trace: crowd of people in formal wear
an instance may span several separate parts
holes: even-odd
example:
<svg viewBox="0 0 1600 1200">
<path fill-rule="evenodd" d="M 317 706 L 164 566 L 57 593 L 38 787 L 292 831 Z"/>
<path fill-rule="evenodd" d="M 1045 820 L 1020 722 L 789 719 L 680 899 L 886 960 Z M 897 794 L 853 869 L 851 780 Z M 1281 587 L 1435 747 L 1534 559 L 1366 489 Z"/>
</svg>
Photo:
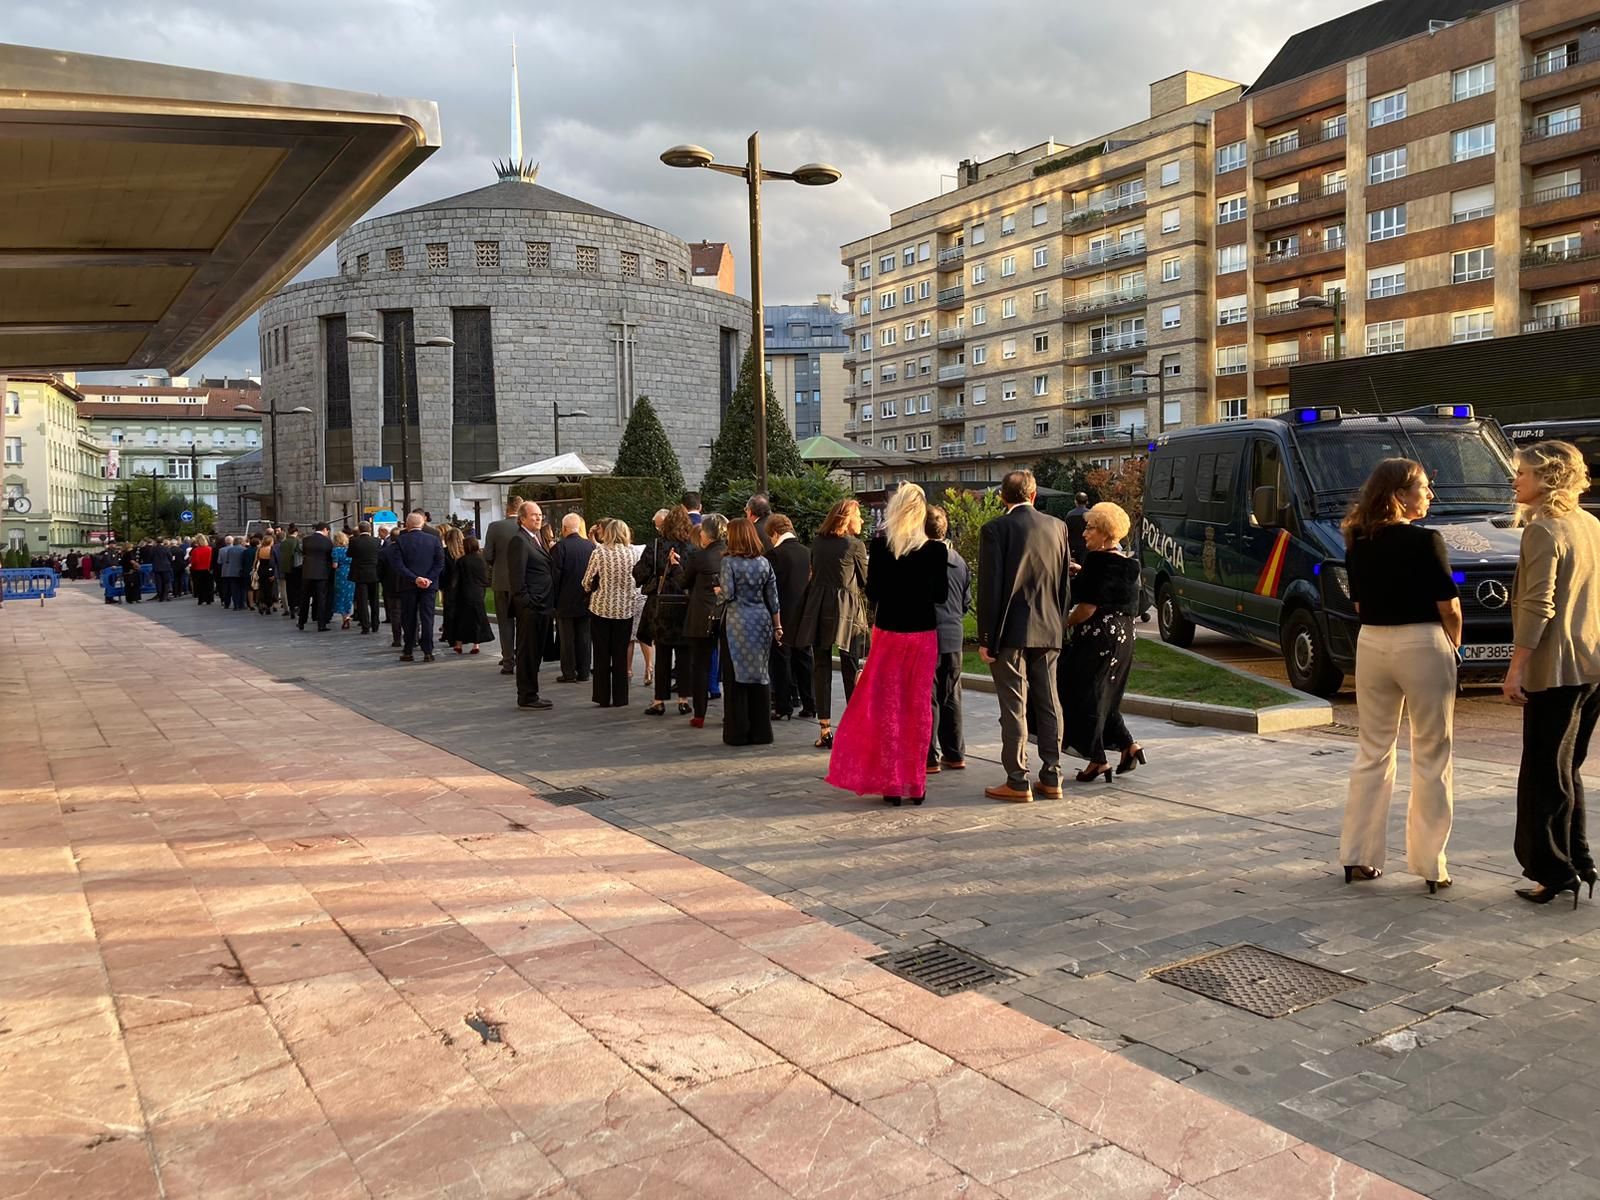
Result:
<svg viewBox="0 0 1600 1200">
<path fill-rule="evenodd" d="M 1003 778 L 985 789 L 989 798 L 1016 803 L 1063 796 L 1063 754 L 1084 760 L 1074 779 L 1085 784 L 1137 770 L 1148 758 L 1119 712 L 1134 656 L 1141 566 L 1125 548 L 1131 517 L 1115 503 L 1078 504 L 1065 522 L 1038 510 L 1032 473 L 1012 471 L 998 487 L 1005 512 L 982 526 L 976 573 L 951 544 L 947 514 L 914 485 L 897 487 L 869 538 L 857 499 L 836 502 L 806 546 L 789 518 L 758 493 L 736 517 L 703 512 L 697 494 L 655 514 L 653 535 L 638 542 L 626 521 L 565 514 L 553 530 L 537 502 L 512 496 L 506 515 L 477 537 L 414 510 L 396 530 L 267 529 L 259 534 L 145 542 L 62 563 L 68 572 L 121 564 L 134 602 L 141 566 L 150 565 L 158 599 L 191 593 L 199 603 L 293 618 L 299 628 L 389 630 L 401 662 L 434 661 L 437 639 L 459 654 L 498 641 L 501 674 L 514 676 L 518 708 L 551 709 L 540 679 L 546 662 L 559 663 L 558 683 L 589 683 L 594 706 L 624 708 L 641 658 L 649 718 L 675 713 L 699 730 L 720 698 L 723 742 L 737 746 L 771 744 L 775 721 L 814 720 L 832 786 L 899 805 L 924 803 L 928 774 L 966 768 L 961 680 L 974 598 L 976 650 L 992 675 L 999 708 Z M 1344 522 L 1350 592 L 1360 621 L 1355 678 L 1360 731 L 1339 849 L 1347 883 L 1382 875 L 1401 718 L 1410 716 L 1411 780 L 1406 836 L 1407 865 L 1434 892 L 1451 885 L 1444 852 L 1452 824 L 1453 714 L 1464 616 L 1443 538 L 1423 523 L 1433 497 L 1424 466 L 1392 458 L 1374 468 Z M 1514 850 L 1532 886 L 1516 893 L 1539 904 L 1598 880 L 1587 838 L 1581 771 L 1600 711 L 1600 523 L 1578 503 L 1591 481 L 1580 451 L 1555 440 L 1519 450 L 1514 485 L 1522 551 L 1510 602 L 1515 646 L 1502 692 L 1524 711 Z M 846 703 L 834 718 L 834 670 Z"/>
</svg>

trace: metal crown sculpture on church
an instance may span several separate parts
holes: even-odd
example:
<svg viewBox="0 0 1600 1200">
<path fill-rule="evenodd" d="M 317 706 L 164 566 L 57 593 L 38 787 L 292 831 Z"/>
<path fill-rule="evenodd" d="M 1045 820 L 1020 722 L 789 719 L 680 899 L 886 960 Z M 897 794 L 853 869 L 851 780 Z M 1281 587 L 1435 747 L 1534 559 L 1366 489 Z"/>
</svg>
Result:
<svg viewBox="0 0 1600 1200">
<path fill-rule="evenodd" d="M 500 182 L 521 182 L 532 184 L 536 182 L 540 163 L 528 164 L 523 156 L 523 151 L 520 106 L 520 92 L 516 54 L 516 45 L 513 39 L 512 48 L 512 152 L 510 158 L 503 162 L 497 160 L 494 164 Z"/>
</svg>

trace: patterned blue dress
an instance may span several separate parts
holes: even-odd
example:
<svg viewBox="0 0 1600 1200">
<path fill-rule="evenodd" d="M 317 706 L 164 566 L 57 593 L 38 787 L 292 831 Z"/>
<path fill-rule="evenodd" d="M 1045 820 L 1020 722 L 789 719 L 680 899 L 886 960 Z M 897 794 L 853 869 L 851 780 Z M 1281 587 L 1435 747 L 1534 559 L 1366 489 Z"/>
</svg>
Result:
<svg viewBox="0 0 1600 1200">
<path fill-rule="evenodd" d="M 350 578 L 350 565 L 348 549 L 343 546 L 334 546 L 333 559 L 335 570 L 332 607 L 335 614 L 344 617 L 350 616 L 354 607 L 354 585 Z"/>
<path fill-rule="evenodd" d="M 741 684 L 770 685 L 769 665 L 775 615 L 779 612 L 777 585 L 771 565 L 765 557 L 749 558 L 724 555 L 721 566 L 721 599 L 725 605 L 725 634 L 737 681 Z"/>
</svg>

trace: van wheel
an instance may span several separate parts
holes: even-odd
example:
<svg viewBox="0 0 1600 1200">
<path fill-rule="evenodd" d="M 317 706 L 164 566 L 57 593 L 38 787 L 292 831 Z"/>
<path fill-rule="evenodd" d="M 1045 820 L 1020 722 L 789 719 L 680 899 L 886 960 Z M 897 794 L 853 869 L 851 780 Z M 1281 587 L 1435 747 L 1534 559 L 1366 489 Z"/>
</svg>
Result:
<svg viewBox="0 0 1600 1200">
<path fill-rule="evenodd" d="M 1343 674 L 1333 663 L 1323 635 L 1310 610 L 1301 608 L 1292 612 L 1284 622 L 1281 633 L 1281 646 L 1290 684 L 1296 689 L 1323 697 L 1331 697 L 1337 692 L 1344 678 Z"/>
<path fill-rule="evenodd" d="M 1191 646 L 1195 632 L 1195 624 L 1182 613 L 1174 591 L 1168 583 L 1163 583 L 1157 592 L 1157 616 L 1159 633 L 1164 642 L 1184 648 Z"/>
</svg>

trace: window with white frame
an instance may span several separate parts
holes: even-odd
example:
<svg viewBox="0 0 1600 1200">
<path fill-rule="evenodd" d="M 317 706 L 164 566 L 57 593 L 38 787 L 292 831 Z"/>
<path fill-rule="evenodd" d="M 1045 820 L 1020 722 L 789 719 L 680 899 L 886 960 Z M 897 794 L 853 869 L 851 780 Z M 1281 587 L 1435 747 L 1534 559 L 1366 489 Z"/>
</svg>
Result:
<svg viewBox="0 0 1600 1200">
<path fill-rule="evenodd" d="M 1323 118 L 1320 124 L 1320 132 L 1321 140 L 1326 141 L 1346 136 L 1347 130 L 1347 114 L 1341 113 L 1330 117 Z"/>
<path fill-rule="evenodd" d="M 983 244 L 986 239 L 986 230 L 984 222 L 980 221 L 974 223 L 971 230 L 971 235 L 968 240 L 970 244 L 974 245 Z"/>
<path fill-rule="evenodd" d="M 1264 155 L 1270 157 L 1298 148 L 1300 143 L 1299 130 L 1292 130 L 1287 132 L 1268 137 L 1265 142 Z"/>
<path fill-rule="evenodd" d="M 1037 203 L 1032 206 L 1032 225 L 1037 228 L 1046 225 L 1048 221 L 1049 208 L 1048 203 Z"/>
<path fill-rule="evenodd" d="M 862 296 L 859 301 L 859 315 L 864 316 L 870 315 L 872 308 L 872 300 L 870 296 Z"/>
<path fill-rule="evenodd" d="M 1175 329 L 1181 326 L 1181 306 L 1176 304 L 1163 306 L 1161 312 L 1161 328 L 1166 329 Z"/>
<path fill-rule="evenodd" d="M 916 262 L 916 249 L 914 245 L 909 245 L 902 248 L 902 265 L 906 267 L 913 267 Z"/>
<path fill-rule="evenodd" d="M 1048 264 L 1048 247 L 1036 247 L 1033 252 L 1033 265 L 1034 269 L 1045 268 Z"/>
<path fill-rule="evenodd" d="M 1365 352 L 1369 355 L 1374 355 L 1400 352 L 1405 350 L 1405 320 L 1393 320 L 1366 324 L 1365 329 Z"/>
<path fill-rule="evenodd" d="M 1169 400 L 1164 402 L 1162 414 L 1162 429 L 1171 429 L 1181 427 L 1182 423 L 1182 406 L 1180 401 L 1174 400 Z"/>
<path fill-rule="evenodd" d="M 923 450 L 932 449 L 932 435 L 930 431 L 921 431 L 918 436 L 918 448 Z"/>
<path fill-rule="evenodd" d="M 886 255 L 881 256 L 879 262 L 879 270 L 880 274 L 886 274 L 892 272 L 895 267 L 895 255 L 891 253 Z"/>
<path fill-rule="evenodd" d="M 1491 122 L 1452 132 L 1452 162 L 1459 162 L 1493 154 L 1495 149 L 1495 125 Z"/>
<path fill-rule="evenodd" d="M 4 441 L 4 462 L 9 465 L 20 465 L 23 461 L 22 437 L 18 436 L 7 436 Z"/>
<path fill-rule="evenodd" d="M 1244 271 L 1246 264 L 1246 247 L 1242 244 L 1218 247 L 1216 258 L 1218 275 Z"/>
<path fill-rule="evenodd" d="M 921 376 L 926 376 L 931 373 L 932 365 L 932 360 L 930 355 L 922 355 L 917 362 L 917 373 Z"/>
<path fill-rule="evenodd" d="M 860 419 L 864 422 L 869 423 L 873 420 L 874 414 L 874 407 L 869 403 L 861 407 Z"/>
<path fill-rule="evenodd" d="M 862 332 L 859 336 L 858 347 L 860 352 L 865 352 L 870 351 L 872 345 L 870 332 Z"/>
<path fill-rule="evenodd" d="M 1581 108 L 1578 104 L 1569 104 L 1536 114 L 1534 121 L 1534 133 L 1540 137 L 1551 137 L 1577 131 L 1582 127 Z"/>
<path fill-rule="evenodd" d="M 917 327 L 915 322 L 905 324 L 903 331 L 904 340 L 908 342 L 915 340 Z"/>
<path fill-rule="evenodd" d="M 1002 393 L 1001 397 L 1003 401 L 1014 401 L 1017 397 L 1017 389 L 1016 380 L 1002 380 Z"/>
<path fill-rule="evenodd" d="M 1494 336 L 1494 311 L 1491 307 L 1477 310 L 1455 313 L 1451 316 L 1451 339 L 1454 344 L 1481 340 L 1491 340 Z"/>
<path fill-rule="evenodd" d="M 1495 83 L 1495 65 L 1492 60 L 1452 71 L 1452 100 L 1459 101 L 1494 91 Z"/>
<path fill-rule="evenodd" d="M 1015 318 L 1017 314 L 1016 305 L 1016 301 L 1014 297 L 1007 297 L 1002 300 L 1002 319 Z"/>
<path fill-rule="evenodd" d="M 1046 353 L 1049 349 L 1049 332 L 1036 332 L 1033 336 L 1033 349 L 1035 353 Z"/>
<path fill-rule="evenodd" d="M 878 306 L 880 311 L 887 311 L 893 309 L 897 303 L 895 290 L 890 290 L 881 293 L 878 299 Z"/>
<path fill-rule="evenodd" d="M 1243 374 L 1247 369 L 1247 347 L 1243 345 L 1218 347 L 1216 351 L 1216 374 L 1220 376 L 1224 375 Z"/>
<path fill-rule="evenodd" d="M 1180 209 L 1174 208 L 1163 211 L 1161 229 L 1163 235 L 1180 232 L 1181 222 Z"/>
<path fill-rule="evenodd" d="M 1001 345 L 1002 359 L 1005 360 L 1015 359 L 1017 355 L 1017 339 L 1013 337 L 1003 339 Z"/>
<path fill-rule="evenodd" d="M 919 336 L 925 338 L 931 336 L 932 332 L 932 322 L 930 318 L 922 318 L 919 324 Z"/>
<path fill-rule="evenodd" d="M 1247 214 L 1246 198 L 1242 193 L 1218 201 L 1218 207 L 1217 224 L 1226 224 L 1246 219 Z"/>
<path fill-rule="evenodd" d="M 1371 268 L 1368 270 L 1368 299 L 1374 299 L 1404 294 L 1406 290 L 1406 269 L 1404 263 Z"/>
<path fill-rule="evenodd" d="M 903 303 L 908 304 L 913 303 L 916 297 L 915 284 L 906 284 L 903 289 L 901 298 Z"/>
<path fill-rule="evenodd" d="M 1368 212 L 1367 240 L 1371 243 L 1405 235 L 1406 231 L 1406 206 L 1403 204 Z"/>
<path fill-rule="evenodd" d="M 969 391 L 969 400 L 975 407 L 987 404 L 987 385 L 981 383 L 972 385 Z"/>
<path fill-rule="evenodd" d="M 925 393 L 918 396 L 918 411 L 922 413 L 928 413 L 931 409 L 931 398 L 930 394 Z"/>
<path fill-rule="evenodd" d="M 1171 282 L 1179 280 L 1181 276 L 1181 259 L 1177 256 L 1163 258 L 1161 266 L 1161 278 L 1163 282 Z"/>
<path fill-rule="evenodd" d="M 986 364 L 987 360 L 987 348 L 986 344 L 977 344 L 970 348 L 970 355 L 971 363 L 975 366 L 980 366 Z"/>
<path fill-rule="evenodd" d="M 1530 194 L 1534 202 L 1542 202 L 1570 197 L 1580 194 L 1582 190 L 1582 171 L 1580 167 L 1569 167 L 1541 175 L 1535 176 L 1531 183 Z"/>
<path fill-rule="evenodd" d="M 987 319 L 986 304 L 977 304 L 972 307 L 970 324 L 974 326 L 986 324 Z"/>
<path fill-rule="evenodd" d="M 1180 161 L 1170 161 L 1162 164 L 1160 170 L 1160 186 L 1164 187 L 1177 185 L 1180 180 Z"/>
<path fill-rule="evenodd" d="M 1450 199 L 1452 224 L 1468 221 L 1491 215 L 1494 211 L 1494 185 L 1491 183 L 1452 192 Z"/>
<path fill-rule="evenodd" d="M 1242 140 L 1218 147 L 1216 151 L 1215 168 L 1217 175 L 1242 167 L 1245 163 L 1246 153 L 1246 144 Z"/>
<path fill-rule="evenodd" d="M 20 402 L 20 396 L 18 392 L 8 390 L 5 394 L 5 415 L 10 416 L 20 416 L 21 409 Z M 120 441 L 120 435 L 115 440 Z"/>
<path fill-rule="evenodd" d="M 1049 389 L 1049 375 L 1046 373 L 1038 373 L 1033 376 L 1033 395 L 1036 397 L 1042 397 L 1048 395 Z"/>
<path fill-rule="evenodd" d="M 1240 421 L 1248 418 L 1248 400 L 1244 397 L 1232 398 L 1218 400 L 1218 418 L 1220 422 Z"/>
<path fill-rule="evenodd" d="M 1242 323 L 1247 320 L 1247 299 L 1241 295 L 1236 297 L 1220 298 L 1217 302 L 1217 325 L 1221 326 Z"/>
<path fill-rule="evenodd" d="M 1563 328 L 1576 323 L 1580 314 L 1580 301 L 1576 295 L 1535 303 L 1533 312 L 1534 322 L 1537 326 Z"/>
<path fill-rule="evenodd" d="M 857 276 L 859 280 L 865 280 L 871 277 L 872 271 L 872 263 L 870 259 L 865 259 L 858 264 L 857 271 Z"/>
<path fill-rule="evenodd" d="M 1368 184 L 1375 184 L 1403 177 L 1407 171 L 1407 147 L 1401 146 L 1396 148 L 1370 155 L 1368 161 Z"/>
<path fill-rule="evenodd" d="M 1016 259 L 1014 255 L 1007 255 L 1002 258 L 1000 274 L 1002 278 L 1014 276 L 1016 272 Z"/>
<path fill-rule="evenodd" d="M 897 340 L 897 331 L 893 326 L 883 328 L 880 332 L 880 346 L 891 346 L 896 344 Z"/>
<path fill-rule="evenodd" d="M 891 399 L 881 402 L 880 407 L 880 418 L 896 418 L 898 411 L 898 407 L 897 400 Z"/>
<path fill-rule="evenodd" d="M 974 285 L 979 285 L 985 283 L 987 278 L 987 265 L 984 263 L 978 263 L 973 265 L 971 272 L 971 280 Z"/>
<path fill-rule="evenodd" d="M 921 241 L 917 247 L 917 257 L 919 262 L 926 262 L 931 260 L 931 242 L 927 241 Z"/>
<path fill-rule="evenodd" d="M 1007 421 L 1002 423 L 1002 442 L 1013 442 L 1017 440 L 1017 424 L 1013 421 Z"/>
<path fill-rule="evenodd" d="M 895 436 L 890 436 L 882 439 L 881 446 L 884 450 L 895 451 L 898 447 L 898 438 Z"/>
<path fill-rule="evenodd" d="M 917 299 L 922 300 L 930 299 L 931 294 L 931 281 L 927 280 L 922 280 L 917 286 Z"/>
<path fill-rule="evenodd" d="M 1033 312 L 1041 312 L 1047 310 L 1049 305 L 1049 293 L 1048 289 L 1038 289 L 1033 292 Z"/>
<path fill-rule="evenodd" d="M 1494 278 L 1494 247 L 1488 246 L 1453 252 L 1451 262 L 1451 283 L 1462 283 Z"/>
<path fill-rule="evenodd" d="M 1368 107 L 1368 123 L 1372 128 L 1404 119 L 1407 112 L 1407 95 L 1404 88 L 1369 100 Z"/>
<path fill-rule="evenodd" d="M 881 367 L 880 372 L 881 382 L 888 383 L 897 381 L 898 375 L 898 369 L 892 365 Z"/>
<path fill-rule="evenodd" d="M 1563 261 L 1578 253 L 1582 246 L 1581 234 L 1577 232 L 1567 232 L 1553 236 L 1536 239 L 1529 246 L 1531 252 L 1547 261 Z"/>
<path fill-rule="evenodd" d="M 1004 214 L 1001 219 L 1000 231 L 1002 235 L 1008 235 L 1014 233 L 1016 227 L 1015 222 L 1015 216 L 1012 214 Z"/>
</svg>

